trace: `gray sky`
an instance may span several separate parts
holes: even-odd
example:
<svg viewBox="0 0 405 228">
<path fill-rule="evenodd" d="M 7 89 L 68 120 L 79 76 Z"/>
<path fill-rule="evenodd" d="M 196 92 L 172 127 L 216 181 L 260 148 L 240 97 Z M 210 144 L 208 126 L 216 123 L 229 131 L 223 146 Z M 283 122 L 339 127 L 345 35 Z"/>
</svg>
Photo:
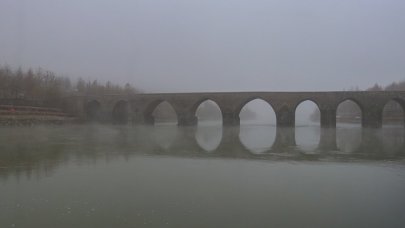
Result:
<svg viewBox="0 0 405 228">
<path fill-rule="evenodd" d="M 339 90 L 357 85 L 363 89 L 377 82 L 384 85 L 394 81 L 405 79 L 405 1 L 400 0 L 244 0 L 70 0 L 0 0 L 0 64 L 28 67 L 41 67 L 63 75 L 112 81 L 120 83 L 129 82 L 144 90 L 156 92 L 195 91 L 256 91 Z"/>
</svg>

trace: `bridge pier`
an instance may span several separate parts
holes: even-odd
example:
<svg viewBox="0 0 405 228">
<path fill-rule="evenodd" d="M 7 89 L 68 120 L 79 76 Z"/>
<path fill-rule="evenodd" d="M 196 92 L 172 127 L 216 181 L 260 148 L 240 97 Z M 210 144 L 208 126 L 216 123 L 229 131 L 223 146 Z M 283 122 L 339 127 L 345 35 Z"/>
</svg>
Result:
<svg viewBox="0 0 405 228">
<path fill-rule="evenodd" d="M 336 109 L 320 109 L 320 120 L 321 128 L 336 128 Z"/>
<path fill-rule="evenodd" d="M 197 125 L 198 121 L 198 118 L 195 116 L 191 114 L 186 113 L 184 114 L 180 113 L 182 114 L 178 114 L 178 126 L 193 126 Z"/>
<path fill-rule="evenodd" d="M 175 140 L 172 144 L 171 151 L 173 151 L 173 153 L 180 154 L 184 154 L 182 153 L 189 155 L 196 152 L 202 152 L 203 150 L 198 144 L 195 137 L 197 129 L 196 127 L 179 127 L 178 130 Z"/>
<path fill-rule="evenodd" d="M 276 138 L 272 148 L 278 150 L 283 150 L 296 145 L 295 138 L 295 111 L 285 106 L 282 107 L 282 108 L 276 111 L 277 126 L 276 133 Z"/>
<path fill-rule="evenodd" d="M 249 152 L 248 151 L 243 145 L 240 140 L 239 136 L 240 130 L 240 126 L 235 126 L 231 127 L 223 128 L 222 137 L 220 145 L 218 146 L 216 150 L 219 155 L 224 156 L 241 156 L 239 157 L 249 156 Z"/>
<path fill-rule="evenodd" d="M 368 108 L 370 109 L 366 109 L 363 111 L 362 120 L 362 127 L 369 128 L 381 128 L 382 126 L 382 110 L 378 110 L 373 108 Z"/>
<path fill-rule="evenodd" d="M 277 127 L 276 132 L 276 136 L 275 141 L 272 147 L 272 149 L 279 151 L 288 150 L 288 148 L 295 146 L 296 146 L 295 135 L 295 128 L 287 127 Z"/>
<path fill-rule="evenodd" d="M 223 112 L 222 115 L 223 121 L 223 125 L 226 126 L 236 126 L 240 125 L 240 120 L 239 115 L 238 113 L 230 112 Z"/>
<path fill-rule="evenodd" d="M 365 154 L 368 156 L 381 156 L 381 152 L 383 152 L 383 144 L 382 129 L 377 129 L 373 128 L 375 129 L 362 129 L 362 135 L 361 144 L 359 150 L 360 153 Z"/>
<path fill-rule="evenodd" d="M 319 144 L 318 149 L 322 151 L 333 151 L 338 149 L 337 146 L 336 133 L 336 129 L 335 127 L 325 128 L 321 127 L 321 131 Z"/>
<path fill-rule="evenodd" d="M 153 125 L 155 121 L 154 117 L 152 115 L 146 116 L 148 115 L 144 115 L 141 113 L 131 113 L 132 119 L 132 124 L 137 125 Z"/>
<path fill-rule="evenodd" d="M 154 125 L 155 121 L 155 120 L 154 116 L 150 115 L 149 116 L 145 116 L 143 119 L 144 122 L 142 123 L 149 125 Z"/>
<path fill-rule="evenodd" d="M 277 111 L 276 110 L 277 128 L 294 128 L 295 126 L 295 111 L 284 106 L 284 107 Z"/>
</svg>

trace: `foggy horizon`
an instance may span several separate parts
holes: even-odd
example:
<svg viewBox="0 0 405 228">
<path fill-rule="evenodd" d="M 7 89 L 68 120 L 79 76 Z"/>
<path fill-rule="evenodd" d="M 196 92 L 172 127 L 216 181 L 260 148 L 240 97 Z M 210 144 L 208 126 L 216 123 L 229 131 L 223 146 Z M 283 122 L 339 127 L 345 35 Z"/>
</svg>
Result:
<svg viewBox="0 0 405 228">
<path fill-rule="evenodd" d="M 240 91 L 339 91 L 356 87 L 365 89 L 377 83 L 384 86 L 405 79 L 405 42 L 405 2 L 396 0 L 321 1 L 317 0 L 307 2 L 295 1 L 197 1 L 183 0 L 165 1 L 161 0 L 151 1 L 60 1 L 40 0 L 35 2 L 20 0 L 5 0 L 0 3 L 0 65 L 21 66 L 25 69 L 42 67 L 59 75 L 122 84 L 127 82 L 146 92 L 217 92 Z"/>
</svg>

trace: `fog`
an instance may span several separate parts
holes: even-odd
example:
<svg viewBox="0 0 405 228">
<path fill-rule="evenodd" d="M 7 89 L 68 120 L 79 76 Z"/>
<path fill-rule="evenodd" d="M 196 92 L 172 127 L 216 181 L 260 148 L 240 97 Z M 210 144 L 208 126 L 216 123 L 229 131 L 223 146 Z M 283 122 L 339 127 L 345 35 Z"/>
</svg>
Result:
<svg viewBox="0 0 405 228">
<path fill-rule="evenodd" d="M 33 68 L 41 67 L 59 74 L 103 81 L 111 80 L 117 83 L 129 82 L 146 92 L 242 91 L 321 91 L 347 89 L 354 86 L 364 89 L 375 83 L 385 85 L 405 78 L 405 28 L 405 2 L 398 0 L 337 0 L 333 1 L 317 0 L 308 1 L 216 0 L 197 1 L 193 0 L 140 0 L 136 1 L 78 0 L 65 1 L 57 0 L 1 0 L 0 5 L 0 65 L 7 64 L 14 67 Z"/>
<path fill-rule="evenodd" d="M 304 100 L 295 107 L 294 97 L 267 101 L 257 99 L 250 101 L 252 93 L 230 96 L 190 96 L 188 100 L 176 95 L 141 96 L 135 93 L 192 92 L 284 91 L 338 91 L 356 88 L 366 89 L 378 83 L 376 90 L 394 82 L 404 81 L 386 90 L 405 89 L 405 0 L 94 0 L 0 0 L 0 227 L 296 227 L 405 227 L 405 106 L 402 92 L 378 94 L 375 106 L 365 100 L 366 96 L 339 96 L 341 100 L 327 104 L 316 97 L 310 98 L 322 107 L 322 124 L 318 105 L 310 100 Z M 381 103 L 389 96 L 393 98 L 379 113 Z"/>
</svg>

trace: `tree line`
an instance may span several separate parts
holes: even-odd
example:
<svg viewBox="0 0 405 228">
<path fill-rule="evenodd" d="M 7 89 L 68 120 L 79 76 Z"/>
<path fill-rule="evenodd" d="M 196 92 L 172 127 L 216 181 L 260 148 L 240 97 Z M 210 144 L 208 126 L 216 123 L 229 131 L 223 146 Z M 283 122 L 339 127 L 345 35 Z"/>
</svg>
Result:
<svg viewBox="0 0 405 228">
<path fill-rule="evenodd" d="M 134 94 L 140 91 L 128 83 L 123 86 L 108 81 L 105 83 L 101 83 L 96 80 L 85 80 L 81 78 L 72 81 L 69 77 L 57 75 L 53 72 L 39 68 L 37 70 L 29 69 L 24 71 L 22 68 L 13 69 L 8 66 L 0 66 L 0 99 L 5 100 L 37 100 L 49 103 L 56 104 L 61 101 L 63 97 L 74 95 L 89 95 L 118 94 Z"/>
</svg>

